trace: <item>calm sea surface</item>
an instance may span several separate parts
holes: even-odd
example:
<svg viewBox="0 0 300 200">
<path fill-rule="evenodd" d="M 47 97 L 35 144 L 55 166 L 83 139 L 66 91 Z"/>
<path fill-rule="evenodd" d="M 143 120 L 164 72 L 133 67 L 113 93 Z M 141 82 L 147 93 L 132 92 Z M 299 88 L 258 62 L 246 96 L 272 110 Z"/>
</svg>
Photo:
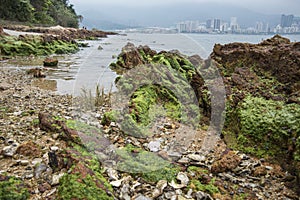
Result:
<svg viewBox="0 0 300 200">
<path fill-rule="evenodd" d="M 126 36 L 112 36 L 102 41 L 94 41 L 90 42 L 91 47 L 84 50 L 67 58 L 75 63 L 71 65 L 77 70 L 74 80 L 64 81 L 62 80 L 58 81 L 58 91 L 62 93 L 69 93 L 78 94 L 78 92 L 82 87 L 94 90 L 96 83 L 104 87 L 107 92 L 110 89 L 117 75 L 108 68 L 109 64 L 115 60 L 111 57 L 118 55 L 123 47 L 129 42 L 134 43 L 136 46 L 141 45 L 147 45 L 158 51 L 165 50 L 171 50 L 176 49 L 187 55 L 199 54 L 203 58 L 207 58 L 211 53 L 215 43 L 226 44 L 226 43 L 237 42 L 258 43 L 265 39 L 271 38 L 274 35 L 223 35 L 201 34 L 151 34 L 131 33 Z M 300 41 L 300 35 L 288 35 L 287 37 L 292 41 Z M 100 51 L 97 49 L 100 44 L 104 49 Z"/>
<path fill-rule="evenodd" d="M 87 41 L 91 47 L 87 48 L 84 48 L 77 53 L 69 56 L 58 57 L 60 62 L 58 68 L 52 71 L 47 73 L 47 79 L 57 81 L 57 92 L 63 94 L 68 94 L 79 95 L 82 89 L 84 88 L 88 90 L 95 91 L 95 87 L 98 83 L 107 92 L 112 88 L 114 90 L 113 84 L 116 77 L 116 74 L 109 69 L 109 64 L 114 61 L 113 57 L 118 55 L 123 47 L 129 42 L 134 43 L 136 46 L 141 45 L 147 45 L 158 51 L 163 50 L 170 50 L 177 49 L 182 53 L 188 55 L 198 54 L 203 58 L 207 58 L 211 52 L 215 43 L 226 44 L 226 43 L 237 42 L 258 43 L 265 39 L 271 38 L 274 35 L 223 35 L 201 34 L 151 34 L 131 33 L 124 36 L 113 36 L 97 41 Z M 293 41 L 300 41 L 300 35 L 289 35 L 284 37 L 286 37 Z M 25 67 L 41 67 L 41 63 L 37 64 L 26 65 Z M 5 63 L 5 67 L 16 67 L 16 64 Z M 99 45 L 104 49 L 98 50 Z M 22 65 L 18 63 L 17 67 L 22 67 Z M 0 66 L 4 64 L 1 62 Z"/>
</svg>

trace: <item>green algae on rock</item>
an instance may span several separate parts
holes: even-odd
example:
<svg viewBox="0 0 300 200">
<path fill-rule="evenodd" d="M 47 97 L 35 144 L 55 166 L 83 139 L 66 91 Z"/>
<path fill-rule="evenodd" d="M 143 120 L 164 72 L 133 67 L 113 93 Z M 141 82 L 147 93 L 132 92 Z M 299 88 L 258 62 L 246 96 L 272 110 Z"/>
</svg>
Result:
<svg viewBox="0 0 300 200">
<path fill-rule="evenodd" d="M 156 154 L 146 151 L 142 149 L 129 144 L 123 148 L 117 150 L 116 152 L 121 160 L 117 166 L 117 169 L 121 171 L 128 172 L 134 175 L 140 175 L 144 180 L 148 182 L 155 183 L 161 180 L 166 180 L 170 182 L 175 179 L 176 175 L 179 171 L 179 167 L 178 167 L 163 159 Z"/>
<path fill-rule="evenodd" d="M 55 155 L 55 163 L 51 164 L 53 166 L 53 170 L 58 170 L 61 168 L 66 168 L 70 171 L 60 179 L 60 184 L 58 188 L 58 199 L 108 199 L 114 199 L 112 193 L 112 187 L 104 177 L 102 174 L 102 167 L 98 157 L 97 156 L 94 151 L 97 150 L 101 151 L 106 148 L 106 144 L 100 138 L 100 130 L 81 122 L 73 120 L 67 120 L 58 116 L 53 116 L 44 113 L 40 113 L 39 116 L 40 127 L 44 130 L 49 131 L 53 131 L 61 134 L 61 138 L 67 141 L 70 149 L 67 149 L 62 153 Z"/>
<path fill-rule="evenodd" d="M 72 165 L 70 168 L 70 173 L 64 175 L 60 180 L 60 184 L 58 188 L 58 198 L 63 200 L 80 199 L 90 199 L 88 200 L 96 199 L 113 200 L 112 191 L 113 191 L 112 187 L 102 175 L 102 169 L 100 165 L 99 161 L 96 155 L 87 151 L 86 149 L 78 145 L 74 145 L 72 150 L 68 150 L 67 157 L 72 160 Z"/>
<path fill-rule="evenodd" d="M 75 41 L 70 39 L 58 36 L 44 35 L 20 35 L 19 37 L 13 36 L 0 36 L 0 56 L 7 56 L 11 57 L 16 56 L 25 56 L 36 55 L 38 56 L 56 54 L 63 54 L 74 53 L 79 50 L 78 45 Z"/>
<path fill-rule="evenodd" d="M 122 96 L 115 99 L 129 98 L 128 110 L 124 110 L 121 116 L 125 116 L 122 121 L 126 121 L 129 123 L 120 123 L 122 130 L 129 130 L 130 134 L 137 136 L 141 131 L 147 127 L 151 127 L 151 122 L 154 122 L 157 117 L 164 116 L 183 123 L 187 123 L 192 126 L 196 127 L 199 123 L 200 119 L 200 113 L 196 93 L 193 88 L 193 83 L 203 82 L 200 76 L 194 66 L 187 57 L 176 51 L 164 52 L 158 53 L 146 46 L 135 47 L 133 44 L 129 43 L 122 49 L 122 53 L 118 57 L 116 63 L 113 63 L 109 66 L 118 73 L 122 75 L 116 79 L 116 85 L 119 91 L 118 95 Z M 133 134 L 131 130 L 135 130 Z M 147 136 L 147 132 L 143 135 Z"/>
<path fill-rule="evenodd" d="M 261 157 L 269 158 L 271 161 L 280 163 L 283 168 L 299 175 L 299 162 L 300 112 L 300 98 L 299 94 L 300 88 L 300 71 L 299 42 L 290 42 L 289 40 L 276 34 L 273 38 L 264 41 L 258 44 L 253 44 L 235 43 L 223 45 L 215 45 L 214 52 L 210 55 L 216 62 L 221 74 L 224 76 L 224 81 L 226 88 L 227 103 L 226 104 L 226 111 L 227 115 L 223 135 L 226 142 L 230 147 Z"/>
<path fill-rule="evenodd" d="M 0 174 L 0 199 L 5 200 L 12 200 L 10 199 L 19 200 L 28 200 L 30 195 L 27 189 L 22 183 L 22 181 L 14 177 L 8 177 Z"/>
</svg>

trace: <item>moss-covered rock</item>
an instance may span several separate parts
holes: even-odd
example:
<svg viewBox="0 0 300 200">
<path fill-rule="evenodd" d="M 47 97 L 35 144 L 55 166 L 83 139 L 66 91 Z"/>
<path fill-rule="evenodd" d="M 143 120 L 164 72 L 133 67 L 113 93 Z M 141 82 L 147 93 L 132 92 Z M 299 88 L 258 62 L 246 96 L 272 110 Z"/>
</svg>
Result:
<svg viewBox="0 0 300 200">
<path fill-rule="evenodd" d="M 200 120 L 200 113 L 196 96 L 198 94 L 194 90 L 194 86 L 203 81 L 201 77 L 198 73 L 195 67 L 188 58 L 176 51 L 167 52 L 163 51 L 158 53 L 147 46 L 141 46 L 137 47 L 129 43 L 123 48 L 122 52 L 118 57 L 116 62 L 111 64 L 111 68 L 122 75 L 115 81 L 120 94 L 129 97 L 129 101 L 128 110 L 120 114 L 123 116 L 122 130 L 130 130 L 130 134 L 136 136 L 142 134 L 138 133 L 148 128 L 157 116 L 165 116 L 189 125 L 196 126 Z M 158 112 L 157 107 L 160 107 L 162 112 Z M 141 135 L 146 135 L 149 133 L 145 133 Z"/>
<path fill-rule="evenodd" d="M 284 169 L 299 175 L 299 142 L 300 130 L 299 111 L 300 71 L 299 65 L 300 61 L 298 54 L 299 48 L 299 43 L 292 43 L 287 39 L 277 35 L 272 38 L 257 44 L 234 43 L 225 45 L 216 45 L 211 56 L 222 74 L 226 89 L 227 102 L 226 103 L 226 114 L 225 127 L 223 130 L 223 135 L 226 142 L 230 147 L 261 157 L 268 158 L 273 162 L 279 162 Z"/>
<path fill-rule="evenodd" d="M 56 36 L 49 36 L 45 35 L 39 36 L 27 35 L 25 36 L 21 36 L 17 37 L 13 36 L 0 36 L 0 55 L 5 56 L 20 56 L 39 55 L 62 54 L 74 53 L 79 50 L 77 42 L 62 37 Z"/>
<path fill-rule="evenodd" d="M 96 155 L 87 151 L 86 149 L 75 144 L 72 150 L 67 150 L 67 154 L 63 157 L 67 158 L 71 165 L 69 172 L 63 176 L 60 180 L 60 184 L 58 188 L 58 199 L 66 200 L 77 199 L 83 199 L 92 200 L 97 199 L 112 200 L 114 199 L 113 194 L 112 196 L 113 191 L 112 187 L 102 175 L 102 169 L 99 161 Z"/>
</svg>

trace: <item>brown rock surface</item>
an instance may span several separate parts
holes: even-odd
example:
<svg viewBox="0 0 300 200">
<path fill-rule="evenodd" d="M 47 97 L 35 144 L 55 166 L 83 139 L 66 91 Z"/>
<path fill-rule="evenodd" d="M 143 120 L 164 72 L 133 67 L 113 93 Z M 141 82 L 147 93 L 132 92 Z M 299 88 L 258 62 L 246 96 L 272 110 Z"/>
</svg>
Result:
<svg viewBox="0 0 300 200">
<path fill-rule="evenodd" d="M 241 160 L 241 159 L 235 152 L 231 151 L 229 151 L 229 152 L 223 155 L 220 160 L 217 160 L 217 161 L 213 163 L 211 171 L 214 173 L 217 173 L 224 172 L 232 170 L 238 166 Z"/>
<path fill-rule="evenodd" d="M 282 84 L 280 87 L 276 87 L 272 93 L 279 94 L 284 94 L 288 98 L 292 98 L 296 96 L 300 89 L 300 42 L 294 43 L 290 42 L 289 39 L 276 35 L 272 38 L 264 41 L 258 44 L 238 43 L 232 43 L 224 45 L 216 44 L 211 57 L 219 64 L 217 65 L 224 76 L 227 92 L 227 96 L 231 94 L 231 89 L 236 86 L 239 90 L 248 91 L 253 94 L 258 94 L 268 99 L 279 100 L 283 99 L 277 99 L 276 95 L 263 91 L 263 89 L 270 87 L 262 82 L 260 78 L 270 79 L 275 78 L 275 80 Z"/>
</svg>

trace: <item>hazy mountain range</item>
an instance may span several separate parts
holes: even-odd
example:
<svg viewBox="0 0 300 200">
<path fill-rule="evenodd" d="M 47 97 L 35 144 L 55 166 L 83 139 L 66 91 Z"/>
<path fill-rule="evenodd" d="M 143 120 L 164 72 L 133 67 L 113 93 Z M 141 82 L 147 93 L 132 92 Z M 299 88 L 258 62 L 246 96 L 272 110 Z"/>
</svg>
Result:
<svg viewBox="0 0 300 200">
<path fill-rule="evenodd" d="M 268 15 L 250 10 L 241 7 L 217 3 L 180 3 L 178 4 L 168 5 L 148 7 L 104 6 L 96 8 L 92 8 L 88 6 L 83 6 L 78 9 L 78 13 L 84 16 L 83 25 L 84 25 L 90 28 L 97 28 L 106 30 L 117 29 L 121 29 L 129 27 L 145 27 L 154 26 L 167 27 L 174 26 L 178 22 L 188 20 L 197 20 L 205 22 L 208 19 L 220 18 L 229 22 L 231 17 L 237 17 L 240 26 L 245 27 L 255 26 L 256 22 L 260 21 L 264 22 L 268 22 L 271 27 L 280 23 L 280 15 L 284 13 L 278 13 L 278 15 Z"/>
</svg>

